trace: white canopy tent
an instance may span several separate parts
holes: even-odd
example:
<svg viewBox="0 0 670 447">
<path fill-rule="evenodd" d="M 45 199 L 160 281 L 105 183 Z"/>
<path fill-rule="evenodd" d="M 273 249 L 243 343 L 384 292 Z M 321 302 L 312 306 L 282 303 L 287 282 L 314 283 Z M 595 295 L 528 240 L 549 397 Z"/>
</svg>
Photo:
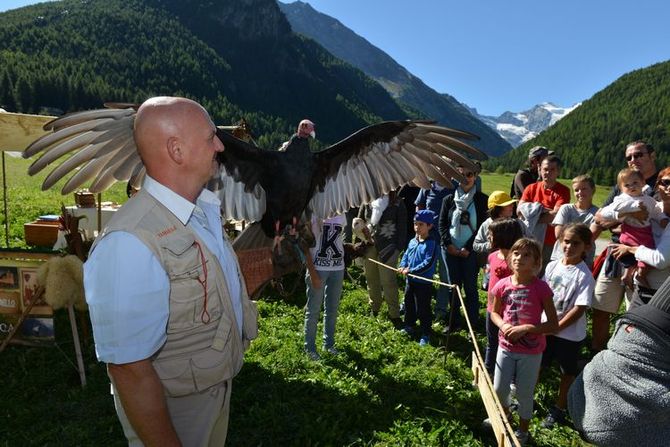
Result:
<svg viewBox="0 0 670 447">
<path fill-rule="evenodd" d="M 10 113 L 0 109 L 0 152 L 2 152 L 3 201 L 4 206 L 6 245 L 9 248 L 9 231 L 8 208 L 6 176 L 5 151 L 17 151 L 22 152 L 27 146 L 38 138 L 48 133 L 42 127 L 47 123 L 56 117 L 41 115 L 34 115 L 15 113 Z"/>
</svg>

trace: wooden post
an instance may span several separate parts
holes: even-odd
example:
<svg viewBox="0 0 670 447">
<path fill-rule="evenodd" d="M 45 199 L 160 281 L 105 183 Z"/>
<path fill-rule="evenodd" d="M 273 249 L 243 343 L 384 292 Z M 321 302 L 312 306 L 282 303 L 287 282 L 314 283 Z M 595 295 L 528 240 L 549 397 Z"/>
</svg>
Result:
<svg viewBox="0 0 670 447">
<path fill-rule="evenodd" d="M 499 447 L 506 447 L 510 446 L 517 447 L 521 447 L 514 435 L 512 429 L 494 390 L 490 379 L 484 365 L 483 360 L 477 351 L 472 351 L 472 370 L 476 385 L 479 390 L 480 394 L 491 423 L 497 443 Z"/>
<path fill-rule="evenodd" d="M 79 374 L 82 387 L 86 387 L 86 379 L 81 346 L 77 328 L 75 311 L 74 310 L 74 305 L 68 305 L 68 314 L 70 322 L 72 333 Z"/>
<path fill-rule="evenodd" d="M 2 150 L 2 164 L 3 186 L 3 196 L 4 206 L 5 228 L 5 233 L 6 247 L 9 248 L 9 223 L 8 208 L 7 193 L 6 170 L 5 154 Z"/>
</svg>

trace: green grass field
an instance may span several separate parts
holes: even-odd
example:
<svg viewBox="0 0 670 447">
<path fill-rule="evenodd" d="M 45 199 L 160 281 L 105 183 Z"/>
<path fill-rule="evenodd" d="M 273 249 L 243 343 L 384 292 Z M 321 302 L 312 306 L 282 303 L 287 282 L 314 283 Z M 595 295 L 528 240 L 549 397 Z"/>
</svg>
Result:
<svg viewBox="0 0 670 447">
<path fill-rule="evenodd" d="M 420 348 L 416 342 L 405 339 L 383 316 L 373 317 L 369 313 L 366 291 L 347 280 L 340 308 L 336 339 L 341 355 L 324 357 L 318 362 L 311 361 L 302 353 L 304 288 L 301 278 L 291 277 L 286 282 L 298 281 L 295 293 L 282 299 L 265 293 L 260 302 L 260 334 L 247 353 L 244 368 L 234 381 L 228 446 L 264 445 L 301 446 L 309 445 L 400 446 L 495 446 L 494 437 L 480 426 L 486 415 L 478 391 L 471 386 L 470 358 L 472 349 L 464 331 L 451 336 L 445 351 L 445 337 L 434 336 L 430 347 Z M 0 391 L 2 398 L 2 423 L 0 427 L 0 446 L 123 446 L 124 438 L 115 414 L 104 365 L 96 361 L 91 338 L 85 339 L 84 354 L 89 385 L 82 390 L 74 364 L 74 354 L 71 335 L 65 314 L 58 311 L 56 320 L 57 348 L 12 346 L 2 353 Z M 537 446 L 584 446 L 575 431 L 566 426 L 545 430 L 538 425 L 555 399 L 559 372 L 553 369 L 544 373 L 536 394 L 536 416 L 532 423 L 531 432 Z M 480 336 L 477 343 L 483 348 L 486 337 Z"/>
<path fill-rule="evenodd" d="M 406 339 L 383 317 L 370 317 L 366 290 L 347 280 L 341 304 L 336 340 L 342 355 L 311 362 L 302 352 L 304 285 L 301 278 L 291 277 L 285 280 L 287 288 L 295 285 L 294 293 L 279 299 L 276 293 L 264 293 L 260 301 L 260 334 L 247 353 L 244 367 L 234 382 L 228 446 L 247 445 L 463 446 L 496 445 L 492 435 L 480 427 L 486 415 L 478 391 L 472 388 L 470 366 L 472 349 L 463 331 L 449 338 L 449 350 L 444 349 L 446 338 L 435 336 L 430 347 L 420 349 L 417 343 Z M 42 348 L 11 346 L 0 356 L 0 378 L 1 413 L 0 418 L 0 446 L 123 446 L 124 438 L 115 414 L 104 365 L 97 363 L 91 336 L 84 339 L 84 357 L 89 384 L 82 390 L 75 367 L 72 339 L 65 312 L 56 313 L 56 347 Z M 7 177 L 11 243 L 12 247 L 22 247 L 23 224 L 42 214 L 57 213 L 61 203 L 73 203 L 72 198 L 39 191 L 40 177 L 28 178 L 25 174 L 27 161 L 7 158 Z M 545 372 L 537 390 L 536 418 L 532 422 L 531 432 L 537 446 L 583 446 L 576 432 L 566 427 L 544 430 L 538 425 L 555 399 L 559 373 L 553 369 Z M 512 176 L 484 174 L 484 191 L 508 190 Z M 124 185 L 119 185 L 104 195 L 103 200 L 123 201 Z M 482 349 L 486 338 L 479 336 L 477 341 Z M 482 291 L 479 301 L 486 302 Z"/>
</svg>

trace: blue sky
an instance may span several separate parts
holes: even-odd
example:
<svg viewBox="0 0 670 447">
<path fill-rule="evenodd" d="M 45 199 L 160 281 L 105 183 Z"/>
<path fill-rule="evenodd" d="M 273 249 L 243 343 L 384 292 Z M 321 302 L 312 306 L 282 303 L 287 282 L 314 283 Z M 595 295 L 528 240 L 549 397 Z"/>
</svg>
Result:
<svg viewBox="0 0 670 447">
<path fill-rule="evenodd" d="M 549 101 L 561 106 L 568 106 L 588 98 L 627 72 L 670 59 L 670 2 L 663 0 L 411 0 L 307 0 L 314 8 L 337 19 L 376 46 L 380 48 L 438 92 L 450 94 L 485 114 L 497 115 L 507 110 L 518 111 L 527 109 L 540 102 Z M 37 2 L 29 0 L 1 0 L 0 11 Z"/>
</svg>

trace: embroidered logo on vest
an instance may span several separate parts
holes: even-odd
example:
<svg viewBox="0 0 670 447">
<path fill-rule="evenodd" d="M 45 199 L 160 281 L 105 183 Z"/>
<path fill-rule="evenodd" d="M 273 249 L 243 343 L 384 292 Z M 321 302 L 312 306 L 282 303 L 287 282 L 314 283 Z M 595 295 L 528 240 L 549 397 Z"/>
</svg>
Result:
<svg viewBox="0 0 670 447">
<path fill-rule="evenodd" d="M 157 233 L 157 237 L 160 238 L 164 237 L 170 234 L 175 231 L 176 231 L 176 226 L 171 226 L 173 227 L 167 228 Z"/>
</svg>

